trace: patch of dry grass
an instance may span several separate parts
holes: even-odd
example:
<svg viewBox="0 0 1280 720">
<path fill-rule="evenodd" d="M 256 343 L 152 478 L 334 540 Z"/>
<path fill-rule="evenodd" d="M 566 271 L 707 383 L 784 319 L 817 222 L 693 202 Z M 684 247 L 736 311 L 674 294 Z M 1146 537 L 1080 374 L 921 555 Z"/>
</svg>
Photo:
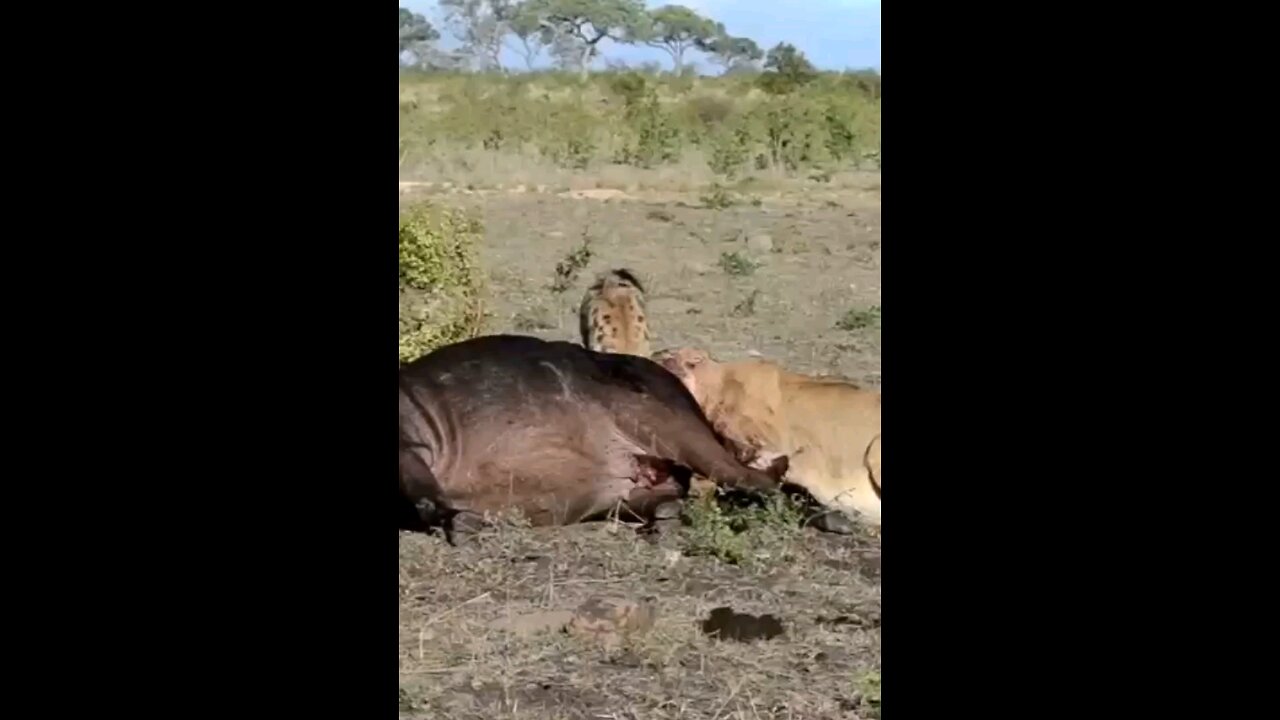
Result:
<svg viewBox="0 0 1280 720">
<path fill-rule="evenodd" d="M 790 549 L 788 563 L 757 563 L 739 567 L 709 557 L 684 555 L 682 533 L 667 532 L 650 542 L 623 524 L 595 523 L 565 528 L 534 529 L 506 523 L 477 537 L 472 544 L 453 549 L 438 538 L 405 533 L 400 540 L 400 673 L 402 710 L 427 717 L 472 718 L 877 718 L 880 641 L 879 545 L 866 539 L 821 535 L 811 531 Z M 512 618 L 550 610 L 572 610 L 594 595 L 652 601 L 657 611 L 653 628 L 610 645 L 557 631 L 522 635 L 499 627 Z M 784 620 L 784 637 L 742 644 L 704 636 L 699 623 L 720 605 L 755 614 L 771 613 Z"/>
<path fill-rule="evenodd" d="M 495 152 L 441 141 L 434 145 L 430 154 L 413 156 L 400 167 L 400 180 L 445 183 L 469 189 L 512 189 L 523 185 L 526 190 L 558 191 L 609 188 L 632 192 L 655 190 L 694 192 L 714 182 L 717 176 L 708 169 L 702 154 L 695 149 L 687 151 L 675 162 L 653 168 L 642 168 L 618 163 L 596 162 L 583 169 L 563 168 L 531 147 Z"/>
</svg>

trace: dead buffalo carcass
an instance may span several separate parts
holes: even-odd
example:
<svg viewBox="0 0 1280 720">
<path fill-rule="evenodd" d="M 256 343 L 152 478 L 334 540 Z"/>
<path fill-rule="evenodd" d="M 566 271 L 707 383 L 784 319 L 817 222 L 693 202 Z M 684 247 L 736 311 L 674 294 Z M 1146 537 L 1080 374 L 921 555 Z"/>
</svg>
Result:
<svg viewBox="0 0 1280 720">
<path fill-rule="evenodd" d="M 442 527 L 452 542 L 454 528 L 473 524 L 484 513 L 518 508 L 534 525 L 566 524 L 602 517 L 615 509 L 644 521 L 665 516 L 685 493 L 691 470 L 725 487 L 758 492 L 775 488 L 786 467 L 785 459 L 766 472 L 743 465 L 727 450 L 683 384 L 657 363 L 638 356 L 597 353 L 567 342 L 550 342 L 531 337 L 499 335 L 476 338 L 443 347 L 399 369 L 399 479 L 402 528 Z"/>
</svg>

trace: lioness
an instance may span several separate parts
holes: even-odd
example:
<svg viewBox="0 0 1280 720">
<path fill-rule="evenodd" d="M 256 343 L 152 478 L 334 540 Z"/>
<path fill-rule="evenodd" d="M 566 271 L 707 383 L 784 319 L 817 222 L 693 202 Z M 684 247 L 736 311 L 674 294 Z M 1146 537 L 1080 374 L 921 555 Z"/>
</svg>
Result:
<svg viewBox="0 0 1280 720">
<path fill-rule="evenodd" d="M 740 459 L 756 468 L 783 454 L 790 457 L 787 481 L 804 488 L 822 505 L 856 513 L 879 527 L 881 518 L 880 480 L 881 470 L 881 394 L 860 388 L 846 380 L 800 375 L 765 361 L 718 362 L 705 351 L 690 347 L 658 351 L 652 357 L 680 379 L 699 403 L 715 430 L 736 446 Z"/>
</svg>

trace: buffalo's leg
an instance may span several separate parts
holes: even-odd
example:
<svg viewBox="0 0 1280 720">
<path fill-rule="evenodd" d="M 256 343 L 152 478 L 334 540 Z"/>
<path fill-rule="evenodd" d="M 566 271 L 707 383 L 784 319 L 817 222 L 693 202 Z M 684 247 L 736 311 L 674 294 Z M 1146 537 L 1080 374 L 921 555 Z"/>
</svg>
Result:
<svg viewBox="0 0 1280 720">
<path fill-rule="evenodd" d="M 440 486 L 430 468 L 418 452 L 412 448 L 402 446 L 399 455 L 399 478 L 400 492 L 412 505 L 422 522 L 429 527 L 437 525 L 443 520 L 446 513 Z"/>
<path fill-rule="evenodd" d="M 636 486 L 628 495 L 624 506 L 627 512 L 648 526 L 657 521 L 668 520 L 679 517 L 683 499 L 687 496 L 692 474 L 691 470 L 669 459 L 650 455 L 639 455 L 635 458 L 637 467 Z"/>
<path fill-rule="evenodd" d="M 650 523 L 657 520 L 670 519 L 679 515 L 684 494 L 678 485 L 671 483 L 653 487 L 638 487 L 629 494 L 622 509 L 639 522 Z"/>
<path fill-rule="evenodd" d="M 717 441 L 710 428 L 703 427 L 700 431 L 680 433 L 665 429 L 655 434 L 656 444 L 671 446 L 674 450 L 673 455 L 680 463 L 689 467 L 695 472 L 712 480 L 718 485 L 730 488 L 753 492 L 765 492 L 777 489 L 779 481 L 766 472 L 744 465 L 727 449 Z"/>
<path fill-rule="evenodd" d="M 634 442 L 650 449 L 651 454 L 671 459 L 722 486 L 752 492 L 764 492 L 775 490 L 780 483 L 766 472 L 746 466 L 720 442 L 712 428 L 702 419 L 692 413 L 674 410 L 653 397 L 644 397 L 638 406 L 627 410 L 632 420 L 629 428 L 627 420 L 619 420 L 619 427 L 630 434 Z"/>
</svg>

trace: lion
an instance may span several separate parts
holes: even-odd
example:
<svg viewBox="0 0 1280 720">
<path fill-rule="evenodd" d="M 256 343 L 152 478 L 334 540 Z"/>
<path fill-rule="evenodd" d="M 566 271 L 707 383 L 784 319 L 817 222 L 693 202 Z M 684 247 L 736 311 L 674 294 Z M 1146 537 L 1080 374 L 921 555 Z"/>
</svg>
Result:
<svg viewBox="0 0 1280 720">
<path fill-rule="evenodd" d="M 645 291 L 636 275 L 626 268 L 619 268 L 601 274 L 585 293 L 580 309 L 580 327 L 583 346 L 598 352 L 629 354 L 645 357 L 650 355 L 650 336 L 645 314 Z"/>
<path fill-rule="evenodd" d="M 859 516 L 878 528 L 881 523 L 881 394 L 858 387 L 847 379 L 794 374 L 769 361 L 759 360 L 720 363 L 704 350 L 686 347 L 661 351 L 651 357 L 682 380 L 718 433 L 732 446 L 742 461 L 759 469 L 782 456 L 790 457 L 786 481 L 803 488 L 822 505 Z"/>
</svg>

